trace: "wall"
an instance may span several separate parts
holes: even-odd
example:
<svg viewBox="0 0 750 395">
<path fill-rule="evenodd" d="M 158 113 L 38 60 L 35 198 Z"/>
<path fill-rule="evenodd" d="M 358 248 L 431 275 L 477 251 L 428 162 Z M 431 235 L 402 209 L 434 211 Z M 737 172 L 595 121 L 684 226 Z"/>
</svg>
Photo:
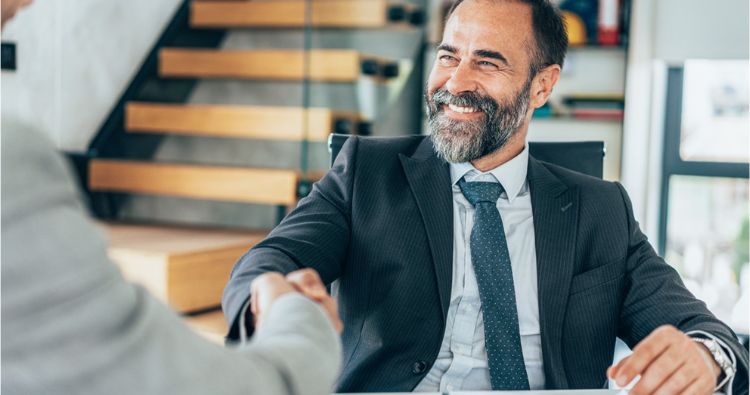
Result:
<svg viewBox="0 0 750 395">
<path fill-rule="evenodd" d="M 83 152 L 181 2 L 177 0 L 69 0 L 65 1 L 39 0 L 6 26 L 2 40 L 17 42 L 19 62 L 18 71 L 2 73 L 2 118 L 19 118 L 50 135 L 61 150 Z M 374 128 L 377 135 L 394 135 L 418 132 L 421 116 L 422 76 L 413 65 L 422 49 L 422 33 L 419 29 L 331 30 L 314 31 L 311 39 L 313 48 L 353 48 L 368 54 L 401 61 L 401 77 L 384 84 L 375 84 L 366 78 L 355 84 L 311 84 L 310 89 L 310 105 L 357 111 L 375 122 Z M 165 139 L 154 160 L 164 161 L 300 169 L 302 146 L 298 143 L 170 136 Z M 132 196 L 122 213 L 130 219 L 158 220 L 166 222 L 213 223 L 222 225 L 261 228 L 274 226 L 277 208 L 271 207 L 148 196 Z M 296 106 L 303 106 L 303 85 L 298 83 L 216 80 L 199 82 L 189 102 L 196 103 Z M 304 48 L 304 36 L 302 30 L 239 30 L 229 33 L 222 46 L 229 49 L 248 48 Z M 325 145 L 317 143 L 308 148 L 310 169 L 327 169 L 328 155 Z"/>
<path fill-rule="evenodd" d="M 59 148 L 70 151 L 83 151 L 127 85 L 180 2 L 179 0 L 64 0 L 38 0 L 29 7 L 21 11 L 4 29 L 2 39 L 17 43 L 18 70 L 12 72 L 2 71 L 2 118 L 13 117 L 47 133 Z"/>
<path fill-rule="evenodd" d="M 632 199 L 635 213 L 646 233 L 655 241 L 658 223 L 659 193 L 663 128 L 663 108 L 665 99 L 666 67 L 672 64 L 679 64 L 688 59 L 748 59 L 749 43 L 748 0 L 718 0 L 714 1 L 692 0 L 634 0 L 630 47 L 628 56 L 626 96 L 626 116 L 624 125 L 623 146 L 622 180 Z"/>
<path fill-rule="evenodd" d="M 652 2 L 655 8 L 654 39 L 654 57 L 669 63 L 677 63 L 689 59 L 748 59 L 749 47 L 748 22 L 749 2 L 745 0 L 660 0 Z"/>
</svg>

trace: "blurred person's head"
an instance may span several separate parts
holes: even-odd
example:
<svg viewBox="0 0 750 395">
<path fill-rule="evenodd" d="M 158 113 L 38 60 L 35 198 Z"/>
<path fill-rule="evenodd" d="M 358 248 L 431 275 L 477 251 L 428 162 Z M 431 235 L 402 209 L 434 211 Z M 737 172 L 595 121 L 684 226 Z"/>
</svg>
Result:
<svg viewBox="0 0 750 395">
<path fill-rule="evenodd" d="M 30 4 L 33 0 L 1 0 L 1 7 L 0 12 L 1 22 L 1 26 L 5 27 L 4 26 L 6 22 L 14 17 L 18 10 Z"/>
<path fill-rule="evenodd" d="M 459 0 L 454 4 L 447 19 L 444 34 L 427 85 L 425 94 L 427 103 L 431 137 L 438 154 L 451 163 L 475 161 L 509 146 L 507 160 L 518 154 L 525 144 L 526 134 L 533 111 L 546 103 L 558 79 L 567 48 L 567 36 L 561 16 L 548 0 Z"/>
</svg>

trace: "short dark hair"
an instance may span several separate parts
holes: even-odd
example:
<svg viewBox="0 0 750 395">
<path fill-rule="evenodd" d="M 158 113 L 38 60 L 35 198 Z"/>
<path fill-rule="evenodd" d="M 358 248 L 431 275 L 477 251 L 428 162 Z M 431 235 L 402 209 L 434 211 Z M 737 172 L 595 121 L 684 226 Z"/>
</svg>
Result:
<svg viewBox="0 0 750 395">
<path fill-rule="evenodd" d="M 530 49 L 532 61 L 530 67 L 530 77 L 532 77 L 542 69 L 553 64 L 557 64 L 562 68 L 568 47 L 568 37 L 564 22 L 558 8 L 547 0 L 503 0 L 506 1 L 517 1 L 529 5 L 532 9 L 532 20 L 535 42 Z M 460 4 L 466 0 L 455 0 L 446 17 L 446 21 Z"/>
</svg>

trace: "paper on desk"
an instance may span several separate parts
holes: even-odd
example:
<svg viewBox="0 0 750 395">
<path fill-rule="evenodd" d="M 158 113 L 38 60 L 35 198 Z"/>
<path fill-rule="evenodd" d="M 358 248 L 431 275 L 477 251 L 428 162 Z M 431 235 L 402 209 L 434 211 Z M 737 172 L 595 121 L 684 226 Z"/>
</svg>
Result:
<svg viewBox="0 0 750 395">
<path fill-rule="evenodd" d="M 489 391 L 479 392 L 457 391 L 448 392 L 451 395 L 618 395 L 622 394 L 624 390 L 600 389 L 602 390 L 559 390 L 537 391 Z M 623 393 L 627 394 L 627 390 Z"/>
</svg>

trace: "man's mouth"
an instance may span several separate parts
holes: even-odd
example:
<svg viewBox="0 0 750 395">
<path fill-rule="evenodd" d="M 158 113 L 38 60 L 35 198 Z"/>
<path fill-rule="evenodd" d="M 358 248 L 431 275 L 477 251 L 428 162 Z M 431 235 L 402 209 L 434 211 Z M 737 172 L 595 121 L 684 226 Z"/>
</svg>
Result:
<svg viewBox="0 0 750 395">
<path fill-rule="evenodd" d="M 478 108 L 474 107 L 469 107 L 459 106 L 451 104 L 447 106 L 453 111 L 459 113 L 472 113 L 481 111 Z"/>
</svg>

